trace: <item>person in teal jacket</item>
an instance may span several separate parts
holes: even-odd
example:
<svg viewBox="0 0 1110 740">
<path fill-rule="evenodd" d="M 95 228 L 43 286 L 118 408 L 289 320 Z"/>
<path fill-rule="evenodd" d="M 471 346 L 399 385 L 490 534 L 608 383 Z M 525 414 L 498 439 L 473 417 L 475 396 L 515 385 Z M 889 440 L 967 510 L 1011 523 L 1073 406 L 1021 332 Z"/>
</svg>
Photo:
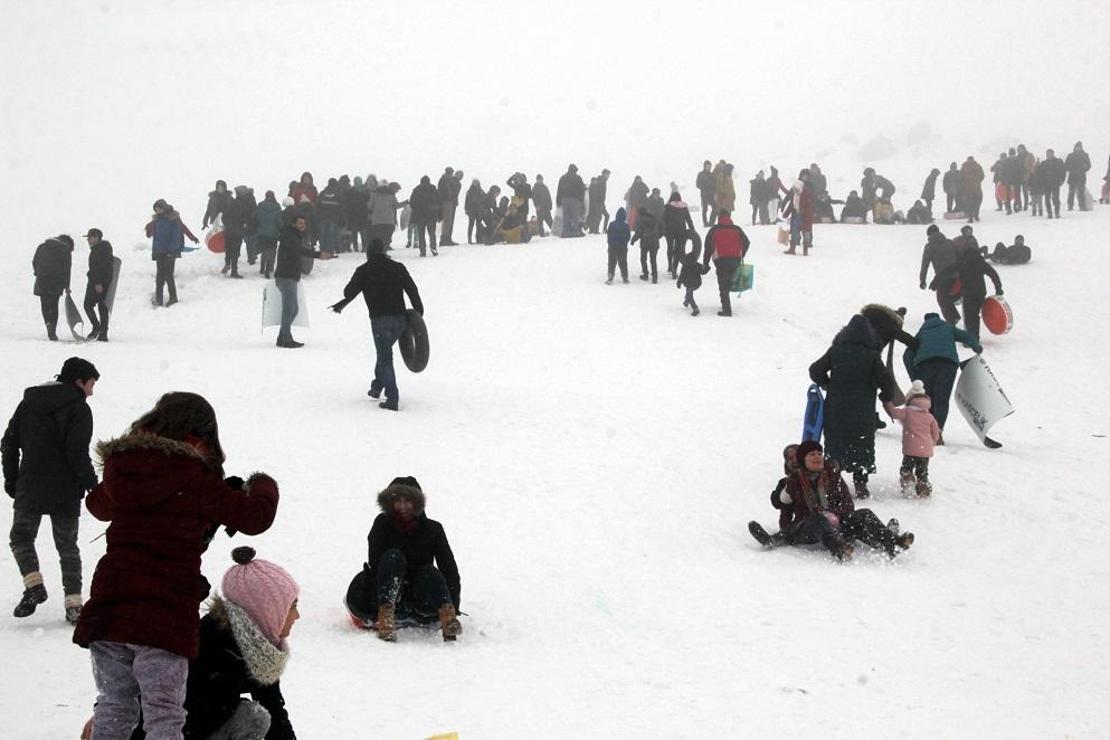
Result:
<svg viewBox="0 0 1110 740">
<path fill-rule="evenodd" d="M 260 273 L 267 279 L 271 278 L 275 265 L 275 259 L 278 240 L 282 226 L 282 209 L 273 191 L 266 191 L 264 200 L 256 206 L 255 217 L 257 224 L 257 235 L 261 258 Z"/>
<path fill-rule="evenodd" d="M 917 348 L 908 347 L 903 356 L 905 365 L 911 380 L 922 380 L 927 394 L 932 400 L 932 411 L 942 431 L 945 425 L 950 398 L 956 379 L 959 362 L 956 345 L 957 341 L 969 348 L 977 354 L 983 351 L 979 341 L 969 333 L 950 324 L 933 311 L 925 314 L 923 324 L 916 334 Z M 944 444 L 942 439 L 938 444 Z"/>
</svg>

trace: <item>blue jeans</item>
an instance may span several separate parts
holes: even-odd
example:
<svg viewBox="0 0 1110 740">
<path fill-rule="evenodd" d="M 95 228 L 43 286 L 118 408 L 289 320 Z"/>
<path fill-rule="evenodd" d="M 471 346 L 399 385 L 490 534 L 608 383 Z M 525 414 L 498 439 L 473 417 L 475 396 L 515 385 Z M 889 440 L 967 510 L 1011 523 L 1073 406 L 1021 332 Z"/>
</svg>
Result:
<svg viewBox="0 0 1110 740">
<path fill-rule="evenodd" d="M 291 326 L 298 313 L 297 291 L 298 281 L 290 278 L 275 278 L 275 283 L 280 293 L 282 301 L 282 308 L 281 327 L 277 339 L 292 340 Z"/>
<path fill-rule="evenodd" d="M 380 388 L 384 389 L 386 399 L 395 403 L 398 399 L 398 392 L 393 364 L 393 346 L 399 339 L 407 328 L 407 321 L 404 315 L 390 315 L 371 319 L 371 327 L 376 353 L 376 361 L 372 388 Z"/>
<path fill-rule="evenodd" d="M 320 240 L 321 250 L 333 253 L 338 252 L 340 233 L 341 229 L 338 223 L 326 220 L 321 222 L 320 228 L 321 228 Z"/>
</svg>

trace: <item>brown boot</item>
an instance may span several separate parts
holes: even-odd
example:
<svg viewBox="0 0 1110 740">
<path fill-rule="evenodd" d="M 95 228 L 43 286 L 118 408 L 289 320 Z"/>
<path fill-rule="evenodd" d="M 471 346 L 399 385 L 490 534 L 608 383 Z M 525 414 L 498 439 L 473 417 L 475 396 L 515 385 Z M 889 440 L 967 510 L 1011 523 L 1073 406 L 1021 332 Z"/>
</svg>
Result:
<svg viewBox="0 0 1110 740">
<path fill-rule="evenodd" d="M 396 642 L 395 609 L 395 605 L 390 603 L 379 605 L 376 626 L 377 632 L 379 639 L 392 642 Z"/>
<path fill-rule="evenodd" d="M 916 478 L 912 470 L 905 470 L 900 473 L 900 485 L 902 494 L 908 496 L 913 494 L 916 483 L 917 483 Z"/>
<path fill-rule="evenodd" d="M 450 603 L 445 603 L 439 608 L 438 613 L 439 620 L 441 627 L 444 641 L 455 641 L 457 637 L 462 631 L 461 625 L 457 618 L 456 611 L 454 605 Z"/>
<path fill-rule="evenodd" d="M 925 480 L 918 480 L 916 484 L 916 494 L 920 497 L 927 497 L 931 495 L 932 489 L 931 484 Z"/>
</svg>

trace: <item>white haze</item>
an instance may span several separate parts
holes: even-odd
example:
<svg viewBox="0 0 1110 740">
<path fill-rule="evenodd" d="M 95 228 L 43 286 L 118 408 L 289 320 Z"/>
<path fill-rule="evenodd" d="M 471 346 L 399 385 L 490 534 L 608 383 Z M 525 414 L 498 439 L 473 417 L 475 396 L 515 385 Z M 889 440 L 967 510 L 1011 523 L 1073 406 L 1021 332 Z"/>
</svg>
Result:
<svg viewBox="0 0 1110 740">
<path fill-rule="evenodd" d="M 902 168 L 910 155 L 930 154 L 939 166 L 973 153 L 987 165 L 1001 147 L 1023 142 L 1040 155 L 1047 146 L 1065 152 L 1082 138 L 1100 175 L 1110 136 L 1098 123 L 1110 117 L 1105 91 L 1110 60 L 1110 23 L 1101 3 L 968 2 L 630 3 L 261 2 L 21 3 L 3 1 L 8 29 L 0 101 L 5 174 L 0 189 L 9 235 L 27 250 L 47 235 L 95 224 L 133 234 L 157 196 L 177 204 L 194 228 L 215 178 L 278 191 L 307 168 L 317 176 L 384 174 L 407 187 L 450 164 L 486 181 L 502 181 L 517 168 L 553 180 L 573 160 L 588 174 L 611 168 L 610 198 L 620 195 L 636 173 L 663 188 L 672 179 L 688 187 L 703 158 L 736 162 L 738 183 L 772 162 L 788 177 L 813 160 L 825 161 L 835 195 L 842 195 L 865 164 L 874 164 L 906 194 L 919 188 L 925 173 Z"/>
</svg>

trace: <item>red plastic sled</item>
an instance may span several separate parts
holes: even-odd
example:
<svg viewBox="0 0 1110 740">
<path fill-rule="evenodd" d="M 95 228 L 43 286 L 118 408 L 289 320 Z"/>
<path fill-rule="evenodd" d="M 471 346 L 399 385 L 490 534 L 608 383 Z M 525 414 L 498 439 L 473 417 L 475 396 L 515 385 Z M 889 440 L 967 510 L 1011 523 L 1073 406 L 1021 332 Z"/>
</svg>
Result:
<svg viewBox="0 0 1110 740">
<path fill-rule="evenodd" d="M 205 242 L 207 247 L 211 252 L 218 253 L 223 253 L 225 250 L 225 234 L 223 228 L 219 229 L 213 229 L 208 232 L 205 237 Z"/>
<path fill-rule="evenodd" d="M 982 322 L 992 334 L 1001 335 L 1008 333 L 1011 329 L 1013 324 L 1013 317 L 1012 312 L 1006 300 L 1001 296 L 989 296 L 984 301 L 981 311 Z"/>
</svg>

